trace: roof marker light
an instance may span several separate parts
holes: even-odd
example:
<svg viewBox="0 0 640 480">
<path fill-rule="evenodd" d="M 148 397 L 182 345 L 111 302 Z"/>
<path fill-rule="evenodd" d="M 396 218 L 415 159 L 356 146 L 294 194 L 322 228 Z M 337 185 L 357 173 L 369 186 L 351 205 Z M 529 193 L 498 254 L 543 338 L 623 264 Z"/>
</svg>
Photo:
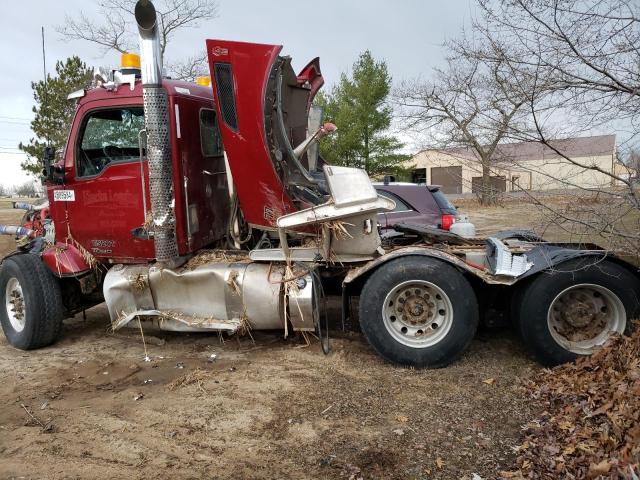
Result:
<svg viewBox="0 0 640 480">
<path fill-rule="evenodd" d="M 121 67 L 127 69 L 141 69 L 140 55 L 133 53 L 122 53 L 121 58 Z"/>
<path fill-rule="evenodd" d="M 197 76 L 196 79 L 195 83 L 201 86 L 207 87 L 211 86 L 211 78 L 208 76 Z"/>
</svg>

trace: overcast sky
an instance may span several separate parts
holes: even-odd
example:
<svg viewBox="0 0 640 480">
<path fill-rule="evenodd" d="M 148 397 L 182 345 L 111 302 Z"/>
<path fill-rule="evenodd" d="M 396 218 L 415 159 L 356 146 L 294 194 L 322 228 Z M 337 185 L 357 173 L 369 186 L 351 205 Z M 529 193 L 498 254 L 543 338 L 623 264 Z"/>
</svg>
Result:
<svg viewBox="0 0 640 480">
<path fill-rule="evenodd" d="M 204 48 L 204 39 L 215 38 L 285 45 L 283 53 L 293 56 L 294 69 L 302 68 L 312 57 L 320 56 L 323 73 L 328 85 L 335 82 L 341 72 L 348 69 L 361 51 L 369 49 L 377 59 L 385 59 L 395 81 L 429 74 L 430 69 L 443 61 L 443 52 L 440 46 L 446 38 L 454 36 L 469 22 L 474 9 L 472 0 L 427 1 L 423 0 L 404 0 L 393 2 L 386 0 L 327 0 L 315 3 L 286 1 L 242 0 L 219 0 L 219 17 L 195 28 L 180 32 L 169 46 L 167 54 L 169 60 L 196 53 Z M 33 99 L 29 81 L 42 79 L 41 26 L 45 28 L 48 72 L 53 72 L 55 61 L 76 54 L 90 65 L 119 65 L 119 56 L 115 51 L 102 56 L 98 47 L 83 41 L 64 42 L 54 29 L 64 22 L 65 14 L 73 16 L 82 11 L 95 21 L 100 19 L 93 2 L 74 0 L 55 2 L 48 0 L 11 1 L 11 8 L 4 8 L 0 21 L 0 172 L 0 184 L 9 186 L 29 180 L 19 166 L 24 157 L 17 149 L 17 144 L 30 138 L 29 122 L 32 117 Z"/>
</svg>

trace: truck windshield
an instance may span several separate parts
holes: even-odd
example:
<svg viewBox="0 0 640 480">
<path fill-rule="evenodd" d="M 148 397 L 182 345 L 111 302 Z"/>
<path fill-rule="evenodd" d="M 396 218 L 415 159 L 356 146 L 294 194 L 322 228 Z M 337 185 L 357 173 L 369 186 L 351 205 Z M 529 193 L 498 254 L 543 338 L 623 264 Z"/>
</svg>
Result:
<svg viewBox="0 0 640 480">
<path fill-rule="evenodd" d="M 110 163 L 137 160 L 139 156 L 138 134 L 144 127 L 144 116 L 142 107 L 123 108 L 99 110 L 89 113 L 84 122 L 76 158 L 76 166 L 78 178 L 99 175 Z"/>
</svg>

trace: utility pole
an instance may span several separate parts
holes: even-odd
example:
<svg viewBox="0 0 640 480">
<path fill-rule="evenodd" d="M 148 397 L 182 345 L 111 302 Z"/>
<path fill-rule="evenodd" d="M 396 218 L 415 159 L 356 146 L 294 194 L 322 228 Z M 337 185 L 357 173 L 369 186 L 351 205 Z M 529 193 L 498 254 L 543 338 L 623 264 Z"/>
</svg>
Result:
<svg viewBox="0 0 640 480">
<path fill-rule="evenodd" d="M 42 46 L 43 69 L 44 85 L 44 93 L 42 101 L 42 105 L 41 108 L 46 108 L 47 104 L 48 90 L 47 82 L 46 61 L 45 39 L 44 26 L 41 26 Z M 49 147 L 50 141 L 48 134 L 47 135 L 46 142 Z"/>
</svg>

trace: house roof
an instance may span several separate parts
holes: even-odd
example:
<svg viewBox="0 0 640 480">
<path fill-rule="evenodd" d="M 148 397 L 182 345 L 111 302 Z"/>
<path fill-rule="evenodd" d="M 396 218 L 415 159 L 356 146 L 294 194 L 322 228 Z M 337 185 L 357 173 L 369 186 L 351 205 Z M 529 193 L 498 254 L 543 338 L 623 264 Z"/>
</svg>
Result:
<svg viewBox="0 0 640 480">
<path fill-rule="evenodd" d="M 565 156 L 571 158 L 611 155 L 615 154 L 615 135 L 603 135 L 599 136 L 581 137 L 553 140 L 549 142 L 552 146 Z M 520 142 L 518 143 L 505 143 L 498 146 L 494 155 L 506 162 L 561 158 L 552 148 L 539 142 Z M 438 151 L 456 157 L 471 159 L 478 158 L 477 153 L 469 147 L 461 147 L 449 149 L 434 149 L 430 151 Z"/>
</svg>

